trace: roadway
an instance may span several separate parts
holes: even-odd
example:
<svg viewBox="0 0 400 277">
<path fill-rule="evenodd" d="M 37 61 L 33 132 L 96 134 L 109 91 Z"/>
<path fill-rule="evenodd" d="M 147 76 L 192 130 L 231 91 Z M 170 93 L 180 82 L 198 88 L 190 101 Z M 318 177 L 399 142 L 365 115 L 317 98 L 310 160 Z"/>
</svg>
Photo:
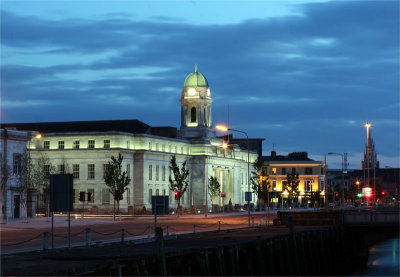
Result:
<svg viewBox="0 0 400 277">
<path fill-rule="evenodd" d="M 108 242 L 121 241 L 121 229 L 125 229 L 125 240 L 142 239 L 149 238 L 149 228 L 150 230 L 150 236 L 154 237 L 154 216 L 149 215 L 145 216 L 127 216 L 117 217 L 115 222 L 111 216 L 91 216 L 85 215 L 85 219 L 78 215 L 76 216 L 71 216 L 71 246 L 81 246 L 86 244 L 86 229 L 91 228 L 91 238 L 93 245 L 97 241 Z M 6 224 L 2 224 L 0 233 L 1 239 L 1 253 L 4 254 L 37 250 L 41 250 L 43 246 L 43 232 L 49 232 L 49 248 L 52 248 L 51 231 L 51 218 L 45 217 L 38 217 L 36 218 L 29 218 L 27 223 L 22 219 L 10 221 Z M 248 216 L 247 212 L 242 212 L 238 213 L 210 214 L 206 218 L 203 214 L 176 216 L 178 215 L 157 216 L 157 226 L 163 228 L 165 235 L 168 228 L 170 235 L 186 233 L 193 233 L 195 227 L 197 232 L 213 231 L 219 228 L 224 229 L 244 228 L 248 227 Z M 68 247 L 68 221 L 66 216 L 54 216 L 54 248 Z M 251 217 L 251 226 L 254 218 L 254 226 L 267 225 L 267 217 L 265 212 L 252 212 Z M 268 224 L 272 224 L 272 220 L 276 217 L 276 211 L 271 211 Z"/>
</svg>

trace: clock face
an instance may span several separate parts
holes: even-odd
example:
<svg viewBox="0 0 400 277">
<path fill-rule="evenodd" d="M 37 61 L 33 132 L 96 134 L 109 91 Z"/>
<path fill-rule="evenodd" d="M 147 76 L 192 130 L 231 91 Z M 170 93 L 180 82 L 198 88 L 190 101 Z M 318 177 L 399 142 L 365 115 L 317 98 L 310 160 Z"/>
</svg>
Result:
<svg viewBox="0 0 400 277">
<path fill-rule="evenodd" d="M 188 95 L 190 96 L 194 96 L 196 94 L 196 90 L 194 88 L 190 88 L 188 91 Z"/>
</svg>

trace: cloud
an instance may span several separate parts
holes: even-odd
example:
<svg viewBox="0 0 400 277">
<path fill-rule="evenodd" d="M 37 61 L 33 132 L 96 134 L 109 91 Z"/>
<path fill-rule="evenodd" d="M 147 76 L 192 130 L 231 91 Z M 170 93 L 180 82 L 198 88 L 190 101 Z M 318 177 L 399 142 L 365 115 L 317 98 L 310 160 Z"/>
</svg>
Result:
<svg viewBox="0 0 400 277">
<path fill-rule="evenodd" d="M 398 122 L 399 61 L 398 2 L 346 1 L 333 1 L 324 3 L 297 4 L 292 7 L 298 14 L 272 18 L 248 20 L 240 23 L 220 25 L 197 25 L 181 21 L 172 15 L 155 17 L 140 21 L 115 13 L 87 19 L 71 19 L 49 20 L 31 16 L 22 16 L 11 10 L 2 11 L 1 42 L 4 47 L 1 66 L 3 111 L 9 121 L 28 121 L 22 106 L 6 104 L 50 100 L 53 104 L 47 111 L 52 120 L 135 118 L 140 119 L 151 125 L 173 125 L 179 127 L 179 99 L 184 79 L 197 62 L 200 71 L 208 78 L 214 100 L 213 118 L 222 122 L 227 120 L 226 105 L 230 105 L 230 125 L 243 126 L 253 136 L 273 140 L 289 152 L 303 150 L 322 153 L 326 150 L 356 152 L 363 149 L 363 121 L 374 120 L 380 128 L 376 135 L 377 149 L 386 155 L 399 150 L 389 146 L 399 141 Z M 30 107 L 30 113 L 37 113 L 44 121 L 48 121 L 38 108 Z"/>
</svg>

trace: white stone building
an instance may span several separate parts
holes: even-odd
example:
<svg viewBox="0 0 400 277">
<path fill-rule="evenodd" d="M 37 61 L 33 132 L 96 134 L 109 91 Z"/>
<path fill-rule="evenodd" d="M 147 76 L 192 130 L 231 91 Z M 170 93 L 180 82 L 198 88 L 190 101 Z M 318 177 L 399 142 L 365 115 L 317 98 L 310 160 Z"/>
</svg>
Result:
<svg viewBox="0 0 400 277">
<path fill-rule="evenodd" d="M 26 164 L 27 158 L 27 143 L 31 137 L 29 132 L 6 129 L 0 129 L 0 164 L 1 200 L 1 214 L 3 219 L 8 218 L 18 218 L 26 216 L 35 216 L 35 199 L 31 194 L 28 199 L 28 192 L 24 189 L 20 189 L 23 185 L 22 183 L 26 175 L 23 171 L 27 169 L 24 163 Z"/>
<path fill-rule="evenodd" d="M 180 202 L 186 209 L 193 205 L 198 209 L 205 207 L 207 179 L 211 176 L 217 176 L 222 186 L 221 191 L 226 193 L 226 198 L 214 199 L 214 204 L 228 204 L 230 198 L 233 205 L 237 204 L 241 205 L 245 204 L 244 194 L 247 190 L 248 178 L 247 149 L 242 149 L 236 145 L 227 150 L 221 148 L 223 141 L 215 136 L 215 132 L 212 125 L 211 94 L 206 78 L 196 70 L 186 78 L 181 97 L 181 126 L 180 131 L 172 127 L 152 127 L 137 120 L 125 120 L 39 123 L 6 124 L 22 130 L 31 129 L 42 133 L 42 140 L 32 140 L 30 149 L 32 157 L 37 160 L 43 154 L 48 157 L 58 173 L 72 173 L 74 177 L 74 185 L 75 197 L 74 208 L 81 208 L 82 204 L 79 200 L 79 191 L 92 192 L 95 196 L 86 206 L 97 208 L 99 212 L 112 211 L 113 201 L 103 177 L 104 167 L 110 160 L 111 156 L 123 155 L 124 167 L 132 181 L 120 204 L 121 210 L 131 213 L 135 210 L 151 209 L 151 195 L 169 195 L 170 207 L 174 209 L 176 204 L 173 192 L 169 190 L 169 163 L 172 155 L 176 155 L 178 166 L 185 160 L 190 171 L 188 189 Z M 257 157 L 257 153 L 251 151 L 249 163 L 253 163 Z M 211 207 L 209 195 L 206 203 Z"/>
</svg>

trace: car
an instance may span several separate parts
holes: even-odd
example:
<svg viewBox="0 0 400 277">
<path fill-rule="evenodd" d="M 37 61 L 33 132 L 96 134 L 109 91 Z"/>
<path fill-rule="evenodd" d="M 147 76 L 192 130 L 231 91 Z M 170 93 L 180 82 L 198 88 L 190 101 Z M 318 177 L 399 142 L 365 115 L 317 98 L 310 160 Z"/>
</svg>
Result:
<svg viewBox="0 0 400 277">
<path fill-rule="evenodd" d="M 329 203 L 329 206 L 330 208 L 334 208 L 336 206 L 335 203 L 331 203 L 333 202 Z"/>
</svg>

